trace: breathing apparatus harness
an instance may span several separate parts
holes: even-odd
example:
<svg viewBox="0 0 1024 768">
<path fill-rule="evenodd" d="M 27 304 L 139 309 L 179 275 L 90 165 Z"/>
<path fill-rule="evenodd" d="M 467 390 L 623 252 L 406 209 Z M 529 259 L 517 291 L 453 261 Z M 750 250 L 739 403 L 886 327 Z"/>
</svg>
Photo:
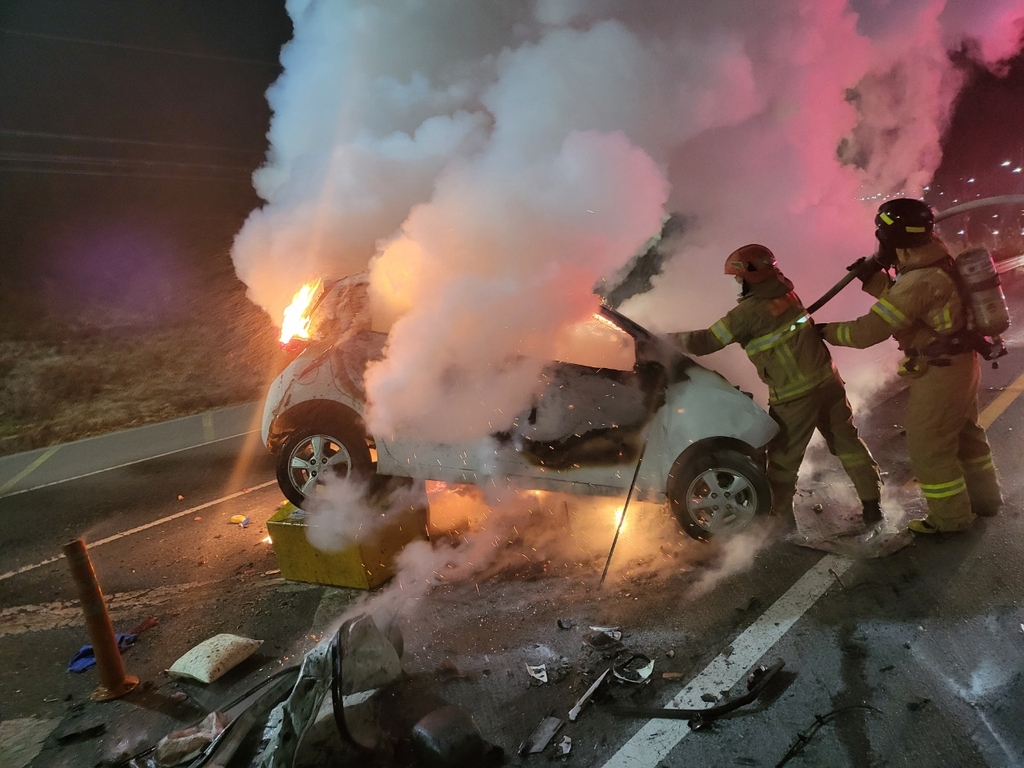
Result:
<svg viewBox="0 0 1024 768">
<path fill-rule="evenodd" d="M 920 325 L 933 335 L 934 339 L 923 347 L 903 350 L 909 358 L 925 357 L 931 365 L 942 367 L 952 364 L 948 357 L 977 351 L 986 361 L 994 361 L 1007 354 L 1007 347 L 999 335 L 987 335 L 977 328 L 974 297 L 976 293 L 966 283 L 954 257 L 946 257 L 937 262 L 912 268 L 906 271 L 930 267 L 939 268 L 949 277 L 960 299 L 964 314 L 963 327 L 949 334 L 941 334 L 926 324 L 919 321 Z M 994 287 L 999 287 L 998 275 L 993 271 Z M 991 289 L 993 286 L 986 284 L 985 289 Z M 993 367 L 997 368 L 999 363 L 993 362 Z"/>
</svg>

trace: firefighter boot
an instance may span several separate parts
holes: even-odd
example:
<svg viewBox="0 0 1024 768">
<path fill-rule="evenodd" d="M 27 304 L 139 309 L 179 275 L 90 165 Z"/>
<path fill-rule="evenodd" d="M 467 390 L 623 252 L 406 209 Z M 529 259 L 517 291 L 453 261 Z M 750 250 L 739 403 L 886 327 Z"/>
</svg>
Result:
<svg viewBox="0 0 1024 768">
<path fill-rule="evenodd" d="M 863 537 L 868 538 L 880 532 L 882 525 L 883 517 L 879 499 L 862 500 L 862 518 L 860 523 L 850 531 L 838 535 L 839 538 Z"/>
</svg>

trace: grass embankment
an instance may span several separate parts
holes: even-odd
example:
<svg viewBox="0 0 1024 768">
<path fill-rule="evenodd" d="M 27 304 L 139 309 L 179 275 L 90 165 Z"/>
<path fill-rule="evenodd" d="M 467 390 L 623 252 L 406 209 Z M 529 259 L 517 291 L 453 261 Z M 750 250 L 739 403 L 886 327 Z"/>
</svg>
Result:
<svg viewBox="0 0 1024 768">
<path fill-rule="evenodd" d="M 0 330 L 0 456 L 131 427 L 168 420 L 223 406 L 260 400 L 280 365 L 276 328 L 267 315 L 245 298 L 243 286 L 232 278 L 207 286 L 204 297 L 184 298 L 183 305 L 169 317 L 113 317 L 96 308 L 73 319 L 52 317 L 32 323 L 4 323 Z"/>
</svg>

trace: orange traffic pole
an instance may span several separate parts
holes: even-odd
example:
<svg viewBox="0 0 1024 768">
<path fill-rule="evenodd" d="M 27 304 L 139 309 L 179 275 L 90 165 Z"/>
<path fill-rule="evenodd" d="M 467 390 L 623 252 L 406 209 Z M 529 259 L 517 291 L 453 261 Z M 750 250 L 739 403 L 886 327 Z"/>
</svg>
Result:
<svg viewBox="0 0 1024 768">
<path fill-rule="evenodd" d="M 92 642 L 100 684 L 91 695 L 92 700 L 101 701 L 119 698 L 134 689 L 139 683 L 138 678 L 126 674 L 116 637 L 96 575 L 83 540 L 77 539 L 66 544 L 62 549 L 68 561 L 81 601 L 88 633 Z"/>
</svg>

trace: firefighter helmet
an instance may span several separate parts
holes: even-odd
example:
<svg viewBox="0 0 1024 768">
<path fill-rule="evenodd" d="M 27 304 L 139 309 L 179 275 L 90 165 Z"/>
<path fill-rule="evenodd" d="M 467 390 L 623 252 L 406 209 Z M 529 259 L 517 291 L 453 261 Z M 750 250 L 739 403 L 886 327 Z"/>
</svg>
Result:
<svg viewBox="0 0 1024 768">
<path fill-rule="evenodd" d="M 878 209 L 875 220 L 877 238 L 881 243 L 897 248 L 908 248 L 924 245 L 931 241 L 934 223 L 934 216 L 930 207 L 920 200 L 907 198 L 897 198 L 883 203 Z"/>
<path fill-rule="evenodd" d="M 725 264 L 725 274 L 740 277 L 747 282 L 753 284 L 764 282 L 770 277 L 778 274 L 776 260 L 773 254 L 767 247 L 757 244 L 748 244 L 736 250 L 727 257 Z"/>
</svg>

